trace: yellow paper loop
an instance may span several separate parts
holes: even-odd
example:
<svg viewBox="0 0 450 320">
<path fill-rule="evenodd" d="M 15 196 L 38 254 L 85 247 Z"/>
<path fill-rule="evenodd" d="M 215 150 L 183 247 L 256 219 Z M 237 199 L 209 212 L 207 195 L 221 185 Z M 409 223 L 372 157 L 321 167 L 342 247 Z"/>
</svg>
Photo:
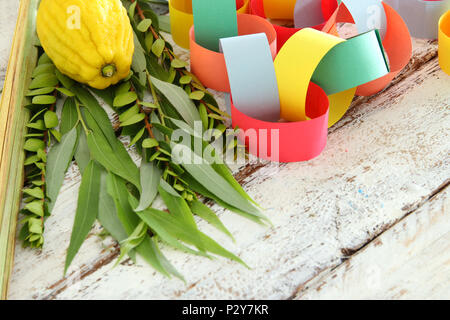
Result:
<svg viewBox="0 0 450 320">
<path fill-rule="evenodd" d="M 278 82 L 280 98 L 281 116 L 284 120 L 293 121 L 300 121 L 307 120 L 306 113 L 306 104 L 307 90 L 313 74 L 318 65 L 327 53 L 335 46 L 346 40 L 309 28 L 305 28 L 298 32 L 287 41 L 280 51 L 275 60 L 275 70 Z M 354 95 L 356 89 L 354 88 L 330 96 L 330 110 L 334 110 L 329 123 L 334 124 L 346 111 Z"/>
<path fill-rule="evenodd" d="M 267 18 L 274 19 L 286 19 L 293 20 L 294 16 L 294 10 L 297 0 L 264 0 L 263 2 L 264 6 L 264 10 Z"/>
</svg>

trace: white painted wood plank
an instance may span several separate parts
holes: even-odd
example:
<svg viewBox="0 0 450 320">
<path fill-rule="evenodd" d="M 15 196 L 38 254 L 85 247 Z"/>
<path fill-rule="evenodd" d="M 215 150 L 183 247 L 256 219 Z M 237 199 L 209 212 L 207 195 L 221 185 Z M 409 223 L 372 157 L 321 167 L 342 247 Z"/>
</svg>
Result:
<svg viewBox="0 0 450 320">
<path fill-rule="evenodd" d="M 450 106 L 450 78 L 442 73 L 435 59 L 421 70 L 354 110 L 343 120 L 348 124 L 332 131 L 326 151 L 318 158 L 309 162 L 277 166 L 273 164 L 260 170 L 245 181 L 246 190 L 265 208 L 274 225 L 271 229 L 263 228 L 213 206 L 238 240 L 234 244 L 201 222 L 201 228 L 239 255 L 254 269 L 248 270 L 237 264 L 221 259 L 213 261 L 186 255 L 169 248 L 164 251 L 177 268 L 186 276 L 187 286 L 178 280 L 167 280 L 141 262 L 136 265 L 121 265 L 112 270 L 112 263 L 104 265 L 101 260 L 109 259 L 107 254 L 102 253 L 102 241 L 93 235 L 87 240 L 74 262 L 69 279 L 60 282 L 64 259 L 64 253 L 69 241 L 78 184 L 73 173 L 69 174 L 61 196 L 56 205 L 54 215 L 48 219 L 46 233 L 47 245 L 42 253 L 18 248 L 9 298 L 111 298 L 115 299 L 204 298 L 289 298 L 299 285 L 309 280 L 322 270 L 339 264 L 349 250 L 358 248 L 393 224 L 425 199 L 450 177 L 449 149 Z"/>
<path fill-rule="evenodd" d="M 297 295 L 296 299 L 450 299 L 450 186 L 427 202 L 419 209 L 401 221 L 372 242 L 360 252 L 334 270 L 325 272 L 304 286 Z"/>
</svg>

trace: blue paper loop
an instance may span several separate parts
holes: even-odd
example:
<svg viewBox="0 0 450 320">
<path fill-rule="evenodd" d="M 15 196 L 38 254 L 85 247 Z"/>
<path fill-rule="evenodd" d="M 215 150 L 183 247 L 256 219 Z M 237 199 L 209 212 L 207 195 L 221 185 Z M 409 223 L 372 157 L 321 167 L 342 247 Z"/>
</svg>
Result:
<svg viewBox="0 0 450 320">
<path fill-rule="evenodd" d="M 271 52 L 266 34 L 262 33 L 236 37 L 224 38 L 220 40 L 220 46 L 225 58 L 232 95 L 233 103 L 239 111 L 249 116 L 260 120 L 277 122 L 280 117 L 280 104 L 278 88 Z"/>
</svg>

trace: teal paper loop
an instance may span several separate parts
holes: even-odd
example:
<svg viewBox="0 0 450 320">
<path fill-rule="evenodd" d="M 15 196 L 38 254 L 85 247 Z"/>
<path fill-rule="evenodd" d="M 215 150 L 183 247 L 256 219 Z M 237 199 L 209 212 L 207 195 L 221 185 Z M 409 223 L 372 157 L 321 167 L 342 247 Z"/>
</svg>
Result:
<svg viewBox="0 0 450 320">
<path fill-rule="evenodd" d="M 227 68 L 231 91 L 233 94 L 233 103 L 239 111 L 253 118 L 260 120 L 275 122 L 280 119 L 280 105 L 278 87 L 271 53 L 267 36 L 263 33 L 235 37 L 220 39 L 221 49 L 223 51 Z"/>
<path fill-rule="evenodd" d="M 386 75 L 389 71 L 389 67 L 385 57 L 384 52 L 378 30 L 374 30 L 349 39 L 340 43 L 331 49 L 319 64 L 312 77 L 312 81 L 318 85 L 329 95 L 347 90 L 356 87 L 374 80 Z"/>
<path fill-rule="evenodd" d="M 234 0 L 192 0 L 195 36 L 195 38 L 197 43 L 203 47 L 213 51 L 219 52 L 219 39 L 227 37 L 233 37 L 238 35 L 238 29 L 236 9 L 236 4 Z"/>
<path fill-rule="evenodd" d="M 387 29 L 387 21 L 383 5 L 381 0 L 342 0 L 337 3 L 344 3 L 352 16 L 357 28 L 358 33 L 363 33 L 377 29 L 383 39 Z M 296 28 L 302 28 L 307 27 L 325 22 L 321 10 L 321 0 L 298 0 L 294 12 L 294 20 Z"/>
<path fill-rule="evenodd" d="M 407 25 L 412 36 L 417 38 L 432 39 L 438 39 L 438 24 L 440 17 L 450 9 L 450 0 L 434 1 L 412 0 L 383 0 L 401 15 Z"/>
</svg>

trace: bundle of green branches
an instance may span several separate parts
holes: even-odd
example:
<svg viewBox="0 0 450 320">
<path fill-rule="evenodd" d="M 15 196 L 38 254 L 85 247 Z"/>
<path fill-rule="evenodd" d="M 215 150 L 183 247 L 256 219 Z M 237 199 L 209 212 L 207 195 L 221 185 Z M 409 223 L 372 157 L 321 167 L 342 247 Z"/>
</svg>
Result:
<svg viewBox="0 0 450 320">
<path fill-rule="evenodd" d="M 228 116 L 220 110 L 214 98 L 186 68 L 187 63 L 176 57 L 171 46 L 161 35 L 157 15 L 153 12 L 149 1 L 122 1 L 128 12 L 135 34 L 135 49 L 131 74 L 118 84 L 105 90 L 94 90 L 69 79 L 58 71 L 45 53 L 40 54 L 28 95 L 32 100 L 27 107 L 31 112 L 25 149 L 27 153 L 26 166 L 27 186 L 24 190 L 25 200 L 23 226 L 20 236 L 25 246 L 42 247 L 45 218 L 51 213 L 68 168 L 74 159 L 82 174 L 75 218 L 65 266 L 66 271 L 96 220 L 120 245 L 119 261 L 127 255 L 134 260 L 136 253 L 162 274 L 182 277 L 158 249 L 161 241 L 187 253 L 209 257 L 214 254 L 246 264 L 198 229 L 194 214 L 210 223 L 221 231 L 232 237 L 216 215 L 204 202 L 208 199 L 259 224 L 267 221 L 257 206 L 234 178 L 227 166 L 219 161 L 208 161 L 202 157 L 205 150 L 217 158 L 221 153 L 210 144 L 225 134 L 224 117 Z M 131 144 L 141 155 L 141 165 L 137 166 L 120 140 L 119 136 L 128 136 Z M 100 98 L 118 113 L 119 124 L 115 129 L 99 102 Z M 178 130 L 184 132 L 189 139 L 181 144 L 175 144 L 173 134 Z M 152 203 L 159 194 L 167 208 L 166 212 L 152 207 Z M 186 156 L 194 161 L 177 161 L 176 149 Z M 230 148 L 229 142 L 219 146 L 225 150 Z M 230 147 L 237 148 L 234 136 Z M 56 107 L 60 108 L 61 118 L 57 116 Z M 200 145 L 200 152 L 193 147 Z"/>
</svg>

